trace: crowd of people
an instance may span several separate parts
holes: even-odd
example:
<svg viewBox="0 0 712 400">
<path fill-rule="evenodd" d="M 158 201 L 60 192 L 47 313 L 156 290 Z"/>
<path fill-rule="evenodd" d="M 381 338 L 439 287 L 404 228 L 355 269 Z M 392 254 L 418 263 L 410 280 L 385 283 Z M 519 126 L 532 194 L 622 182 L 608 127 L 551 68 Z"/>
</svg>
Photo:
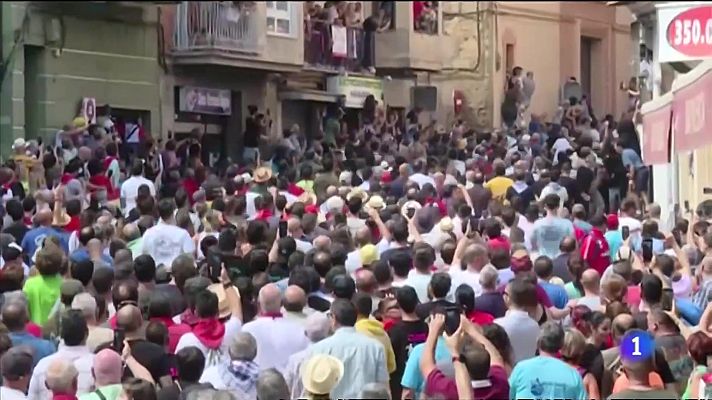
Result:
<svg viewBox="0 0 712 400">
<path fill-rule="evenodd" d="M 15 140 L 10 158 L 0 169 L 2 217 L 0 280 L 2 328 L 0 332 L 0 398 L 37 400 L 371 398 L 394 399 L 432 399 L 573 398 L 578 399 L 703 398 L 709 389 L 708 359 L 712 354 L 710 294 L 712 290 L 712 207 L 707 203 L 667 225 L 657 204 L 647 201 L 648 170 L 641 160 L 633 113 L 599 119 L 583 99 L 572 97 L 550 121 L 534 115 L 524 128 L 514 124 L 499 132 L 475 132 L 460 120 L 450 127 L 419 124 L 418 110 L 412 110 L 404 121 L 384 115 L 373 98 L 366 101 L 359 129 L 348 126 L 338 108 L 329 112 L 321 130 L 308 136 L 293 126 L 278 143 L 267 144 L 270 116 L 250 107 L 244 163 L 208 166 L 199 130 L 183 141 L 169 140 L 161 147 L 142 132 L 138 148 L 120 140 L 131 132 L 116 132 L 109 118 L 89 127 L 80 117 L 62 131 L 54 145 Z M 654 337 L 656 350 L 649 358 L 622 358 L 619 346 L 624 335 L 646 331 Z"/>
</svg>

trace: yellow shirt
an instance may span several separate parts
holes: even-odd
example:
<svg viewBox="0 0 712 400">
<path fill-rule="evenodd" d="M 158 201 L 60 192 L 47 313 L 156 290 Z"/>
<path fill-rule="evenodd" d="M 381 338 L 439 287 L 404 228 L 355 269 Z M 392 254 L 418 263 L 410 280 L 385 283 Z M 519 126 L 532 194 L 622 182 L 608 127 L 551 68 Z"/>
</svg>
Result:
<svg viewBox="0 0 712 400">
<path fill-rule="evenodd" d="M 387 367 L 389 374 L 394 372 L 396 368 L 395 354 L 388 335 L 385 331 L 381 322 L 374 320 L 365 318 L 356 322 L 354 327 L 356 331 L 372 338 L 381 343 L 384 347 L 386 357 Z"/>
<path fill-rule="evenodd" d="M 507 190 L 514 184 L 513 180 L 509 178 L 501 176 L 497 176 L 484 184 L 484 187 L 490 190 L 492 194 L 492 198 L 500 202 L 504 202 Z"/>
</svg>

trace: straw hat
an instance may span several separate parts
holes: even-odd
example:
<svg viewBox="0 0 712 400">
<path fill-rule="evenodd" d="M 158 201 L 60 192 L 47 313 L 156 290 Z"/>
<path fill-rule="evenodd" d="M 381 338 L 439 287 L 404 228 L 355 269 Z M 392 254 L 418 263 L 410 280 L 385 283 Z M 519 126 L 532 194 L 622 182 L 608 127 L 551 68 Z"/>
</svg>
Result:
<svg viewBox="0 0 712 400">
<path fill-rule="evenodd" d="M 353 188 L 348 194 L 346 197 L 348 201 L 355 196 L 357 196 L 361 198 L 363 202 L 368 202 L 369 196 L 363 189 L 356 187 L 358 188 Z"/>
<path fill-rule="evenodd" d="M 422 206 L 419 202 L 412 200 L 408 200 L 410 201 L 405 202 L 401 208 L 401 212 L 403 216 L 407 216 L 407 210 L 410 209 L 418 210 L 422 208 Z"/>
<path fill-rule="evenodd" d="M 324 354 L 317 354 L 312 357 L 303 365 L 301 370 L 302 374 L 302 382 L 305 389 L 312 395 L 324 395 L 329 394 L 337 385 L 343 376 L 344 372 L 344 365 L 340 360 L 332 356 Z"/>
<path fill-rule="evenodd" d="M 439 223 L 439 227 L 442 232 L 447 232 L 445 233 L 452 232 L 454 229 L 454 225 L 451 218 L 449 217 L 443 217 Z"/>
<path fill-rule="evenodd" d="M 215 283 L 217 284 L 212 284 L 206 289 L 216 294 L 217 298 L 218 298 L 219 318 L 222 319 L 230 316 L 231 312 L 229 304 L 226 293 L 226 288 L 220 283 Z M 234 290 L 238 297 L 240 296 L 238 289 L 234 286 L 230 286 L 230 290 Z"/>
<path fill-rule="evenodd" d="M 384 208 L 385 207 L 385 203 L 382 197 L 378 195 L 375 195 L 370 198 L 366 204 L 366 207 L 372 209 L 376 210 L 380 210 Z"/>
<path fill-rule="evenodd" d="M 26 142 L 25 139 L 21 138 L 17 138 L 13 143 L 12 148 L 13 150 L 24 147 L 26 146 Z"/>
<path fill-rule="evenodd" d="M 272 177 L 272 172 L 269 168 L 265 167 L 259 167 L 255 169 L 253 179 L 254 182 L 259 184 L 261 183 L 265 183 L 271 179 Z"/>
</svg>

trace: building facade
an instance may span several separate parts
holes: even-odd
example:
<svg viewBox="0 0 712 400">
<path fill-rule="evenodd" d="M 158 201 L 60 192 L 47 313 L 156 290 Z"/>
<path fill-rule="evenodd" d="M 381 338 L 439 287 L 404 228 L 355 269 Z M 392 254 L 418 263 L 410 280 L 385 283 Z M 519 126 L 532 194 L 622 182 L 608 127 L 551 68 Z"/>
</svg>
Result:
<svg viewBox="0 0 712 400">
<path fill-rule="evenodd" d="M 75 116 L 83 98 L 93 98 L 100 109 L 105 103 L 132 120 L 139 118 L 152 136 L 182 138 L 195 128 L 206 131 L 209 151 L 236 159 L 241 153 L 248 106 L 253 105 L 272 120 L 272 134 L 276 136 L 296 124 L 310 137 L 320 130 L 323 114 L 330 104 L 341 104 L 350 123 L 357 124 L 365 96 L 371 95 L 402 118 L 414 105 L 421 109 L 421 122 L 434 122 L 445 127 L 461 118 L 478 130 L 490 130 L 501 125 L 499 115 L 507 73 L 516 65 L 534 73 L 536 88 L 531 108 L 533 113 L 553 115 L 559 103 L 561 88 L 569 77 L 578 77 L 597 114 L 620 112 L 626 97 L 617 87 L 630 76 L 630 13 L 624 8 L 607 7 L 603 2 L 428 2 L 338 2 L 339 18 L 368 20 L 367 29 L 335 23 L 321 2 L 170 2 L 166 4 L 119 2 L 2 2 L 2 53 L 10 68 L 2 87 L 0 128 L 4 145 L 16 137 L 50 136 Z"/>
<path fill-rule="evenodd" d="M 23 137 L 29 139 L 41 137 L 46 140 L 53 140 L 55 133 L 81 113 L 83 99 L 91 98 L 96 106 L 94 116 L 101 115 L 103 105 L 110 104 L 114 115 L 141 122 L 150 133 L 160 132 L 160 100 L 159 82 L 162 71 L 158 48 L 159 42 L 158 8 L 154 3 L 112 2 L 1 2 L 0 6 L 1 32 L 2 75 L 0 94 L 0 154 L 7 155 L 15 138 Z"/>
<path fill-rule="evenodd" d="M 650 62 L 653 79 L 650 83 L 650 101 L 643 104 L 639 129 L 643 150 L 643 161 L 653 165 L 654 200 L 661 205 L 670 227 L 676 216 L 675 208 L 685 212 L 687 207 L 693 209 L 702 202 L 711 199 L 709 192 L 712 187 L 712 140 L 707 132 L 712 116 L 705 105 L 706 95 L 711 91 L 706 83 L 710 80 L 710 62 L 704 60 L 712 58 L 706 38 L 701 39 L 699 35 L 705 29 L 692 29 L 693 26 L 704 27 L 712 7 L 712 2 L 609 2 L 611 6 L 628 8 L 636 17 L 632 25 L 634 45 L 651 53 L 650 61 L 639 57 L 636 64 L 637 71 L 644 71 L 644 61 Z M 693 93 L 703 97 L 691 99 Z M 660 150 L 661 156 L 657 157 L 656 149 Z"/>
</svg>

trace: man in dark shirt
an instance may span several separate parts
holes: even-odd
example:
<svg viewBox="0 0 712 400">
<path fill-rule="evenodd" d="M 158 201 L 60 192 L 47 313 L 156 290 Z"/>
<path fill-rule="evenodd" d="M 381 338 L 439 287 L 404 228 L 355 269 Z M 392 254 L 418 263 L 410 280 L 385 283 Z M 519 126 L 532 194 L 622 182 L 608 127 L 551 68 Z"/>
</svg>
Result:
<svg viewBox="0 0 712 400">
<path fill-rule="evenodd" d="M 170 371 L 171 360 L 164 348 L 145 339 L 145 335 L 142 329 L 143 321 L 139 308 L 130 304 L 124 306 L 117 312 L 116 316 L 117 328 L 123 329 L 125 339 L 131 349 L 132 356 L 143 366 L 149 371 L 156 382 L 167 377 L 170 383 Z M 131 371 L 125 368 L 124 375 L 125 378 L 131 376 Z"/>
<path fill-rule="evenodd" d="M 448 310 L 457 308 L 456 304 L 447 300 L 446 298 L 450 290 L 452 284 L 450 275 L 446 273 L 441 272 L 433 274 L 428 289 L 429 295 L 433 300 L 427 303 L 421 304 L 416 307 L 416 315 L 423 320 L 432 314 L 435 309 Z"/>
<path fill-rule="evenodd" d="M 412 259 L 413 252 L 411 247 L 407 241 L 409 233 L 407 225 L 403 219 L 394 223 L 391 231 L 393 243 L 392 243 L 390 248 L 381 254 L 380 259 L 388 263 L 393 255 L 403 253 L 407 255 Z"/>
<path fill-rule="evenodd" d="M 12 218 L 12 223 L 3 230 L 2 233 L 6 233 L 12 235 L 15 239 L 15 243 L 21 243 L 25 235 L 30 229 L 25 224 L 23 220 L 24 214 L 22 203 L 19 200 L 11 199 L 6 203 L 5 207 L 7 214 Z"/>
<path fill-rule="evenodd" d="M 559 247 L 562 254 L 553 259 L 553 266 L 554 264 L 553 274 L 564 281 L 564 283 L 568 283 L 572 281 L 573 277 L 568 267 L 568 262 L 570 257 L 576 250 L 576 242 L 574 238 L 570 237 L 565 237 L 561 242 Z"/>
<path fill-rule="evenodd" d="M 468 192 L 472 201 L 474 214 L 478 218 L 482 216 L 482 212 L 486 210 L 492 197 L 492 194 L 490 190 L 484 187 L 485 176 L 481 173 L 476 173 L 473 180 L 473 187 L 468 190 Z"/>
<path fill-rule="evenodd" d="M 395 294 L 398 305 L 401 311 L 401 320 L 394 324 L 388 332 L 393 348 L 395 354 L 396 364 L 396 370 L 390 375 L 390 382 L 392 398 L 397 399 L 401 398 L 401 380 L 411 349 L 417 345 L 424 342 L 427 337 L 428 329 L 428 325 L 416 315 L 416 308 L 419 304 L 417 294 L 413 288 L 409 286 L 405 286 L 401 288 L 398 288 Z"/>
</svg>

